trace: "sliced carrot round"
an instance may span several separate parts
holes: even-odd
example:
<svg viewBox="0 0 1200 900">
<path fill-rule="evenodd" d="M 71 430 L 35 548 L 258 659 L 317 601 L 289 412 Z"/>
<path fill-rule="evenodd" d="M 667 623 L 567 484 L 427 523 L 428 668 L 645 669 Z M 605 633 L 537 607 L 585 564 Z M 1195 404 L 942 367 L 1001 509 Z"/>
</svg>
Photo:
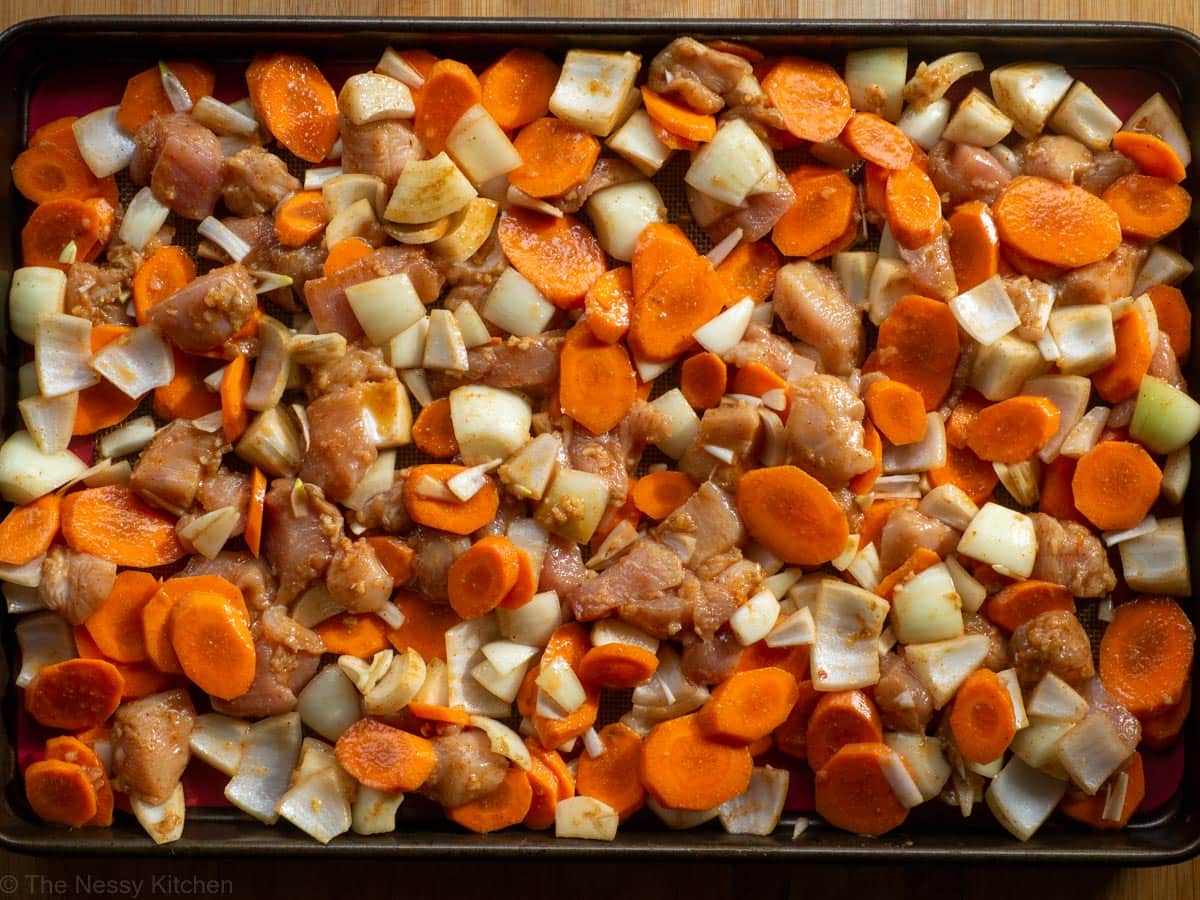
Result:
<svg viewBox="0 0 1200 900">
<path fill-rule="evenodd" d="M 1035 260 L 1064 268 L 1075 268 L 1099 261 L 1110 255 L 1121 242 L 1122 226 L 1117 214 L 1107 202 L 1078 187 L 1035 176 L 1019 176 L 1009 183 L 993 206 L 999 236 L 1002 243 Z"/>
<path fill-rule="evenodd" d="M 1106 689 L 1136 716 L 1151 716 L 1161 712 L 1182 700 L 1190 673 L 1194 650 L 1195 632 L 1191 622 L 1177 601 L 1169 598 L 1143 597 L 1117 607 L 1101 639 L 1099 657 L 1099 675 Z"/>
</svg>

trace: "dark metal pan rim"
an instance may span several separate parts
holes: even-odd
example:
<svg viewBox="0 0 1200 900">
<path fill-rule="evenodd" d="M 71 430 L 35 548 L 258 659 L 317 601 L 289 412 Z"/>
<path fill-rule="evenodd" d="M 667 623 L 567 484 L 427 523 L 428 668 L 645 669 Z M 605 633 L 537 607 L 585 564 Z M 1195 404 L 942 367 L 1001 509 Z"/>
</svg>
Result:
<svg viewBox="0 0 1200 900">
<path fill-rule="evenodd" d="M 153 845 L 132 823 L 101 831 L 65 832 L 30 820 L 16 805 L 15 753 L 8 738 L 16 692 L 6 691 L 0 743 L 5 789 L 0 799 L 0 846 L 16 852 L 79 856 L 254 856 L 281 854 L 309 857 L 357 857 L 634 860 L 665 859 L 889 863 L 1164 865 L 1200 855 L 1200 733 L 1193 724 L 1183 787 L 1163 816 L 1124 833 L 1090 834 L 1066 826 L 1049 828 L 1024 845 L 1004 833 L 969 828 L 903 832 L 871 840 L 816 827 L 793 843 L 783 827 L 771 838 L 728 836 L 716 831 L 623 833 L 614 844 L 557 840 L 543 833 L 507 832 L 483 836 L 460 834 L 416 823 L 395 834 L 371 837 L 347 835 L 323 847 L 285 824 L 274 829 L 224 811 L 195 810 L 183 840 L 161 848 Z M 956 40 L 1010 56 L 1060 52 L 1100 66 L 1125 65 L 1154 69 L 1189 93 L 1183 93 L 1190 134 L 1200 134 L 1200 110 L 1190 91 L 1200 80 L 1200 38 L 1182 28 L 1151 23 L 987 20 L 677 19 L 366 17 L 140 16 L 63 16 L 21 21 L 0 34 L 0 75 L 14 87 L 0 96 L 1 120 L 24 123 L 27 93 L 35 68 L 50 66 L 49 59 L 27 60 L 24 68 L 7 70 L 25 43 L 46 47 L 57 41 L 109 42 L 114 59 L 148 55 L 137 40 L 149 35 L 181 49 L 228 38 L 271 41 L 360 55 L 364 42 L 372 53 L 383 43 L 407 35 L 485 40 L 491 38 L 541 39 L 560 44 L 597 39 L 654 42 L 679 33 L 754 38 L 780 43 L 793 39 L 821 42 L 809 52 L 842 52 L 848 43 L 908 43 L 941 48 Z M 16 244 L 11 215 L 0 218 L 0 288 L 5 289 Z M 20 142 L 16 129 L 0 129 L 0 181 Z M 1200 573 L 1200 522 L 1188 535 L 1195 570 Z M 6 408 L 12 374 L 0 365 L 0 409 Z M 11 626 L 4 629 L 2 652 L 7 656 L 14 648 Z M 1184 238 L 1193 257 L 1199 243 L 1192 233 Z M 9 191 L 10 214 L 18 202 Z M 1189 495 L 1189 511 L 1200 497 Z M 0 340 L 4 360 L 12 358 Z"/>
</svg>

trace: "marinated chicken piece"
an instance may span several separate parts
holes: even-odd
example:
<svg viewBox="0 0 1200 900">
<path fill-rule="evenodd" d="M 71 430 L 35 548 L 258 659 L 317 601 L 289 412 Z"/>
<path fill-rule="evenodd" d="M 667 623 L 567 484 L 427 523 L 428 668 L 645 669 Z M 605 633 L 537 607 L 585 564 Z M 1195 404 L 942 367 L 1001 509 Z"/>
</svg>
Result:
<svg viewBox="0 0 1200 900">
<path fill-rule="evenodd" d="M 637 602 L 627 602 L 617 609 L 618 618 L 661 640 L 676 638 L 693 628 L 693 613 L 702 596 L 702 584 L 699 578 L 690 571 L 686 571 L 679 585 Z"/>
<path fill-rule="evenodd" d="M 739 342 L 721 357 L 729 366 L 742 367 L 756 363 L 762 365 L 786 379 L 797 359 L 797 355 L 788 341 L 770 331 L 768 327 L 753 321 L 748 327 Z"/>
<path fill-rule="evenodd" d="M 1077 184 L 1085 172 L 1093 165 L 1093 153 L 1084 145 L 1073 138 L 1063 135 L 1044 135 L 1016 147 L 1022 175 L 1032 175 L 1067 184 Z"/>
<path fill-rule="evenodd" d="M 570 439 L 567 443 L 568 465 L 572 468 L 598 475 L 609 487 L 609 504 L 619 505 L 624 502 L 628 488 L 629 475 L 625 464 L 625 455 L 617 430 L 595 436 L 582 426 L 577 426 L 572 430 Z"/>
<path fill-rule="evenodd" d="M 565 597 L 583 582 L 587 574 L 579 544 L 557 535 L 551 535 L 545 555 L 544 555 L 537 588 L 541 591 L 554 591 L 561 597 Z"/>
<path fill-rule="evenodd" d="M 328 497 L 340 503 L 346 500 L 378 457 L 378 452 L 368 432 L 364 416 L 361 390 L 347 389 L 322 395 L 308 405 L 309 444 L 298 477 L 321 488 Z"/>
<path fill-rule="evenodd" d="M 364 538 L 352 541 L 343 540 L 335 552 L 326 574 L 326 585 L 333 599 L 351 613 L 363 613 L 380 611 L 386 605 L 392 594 L 393 580 L 378 558 L 373 547 Z"/>
<path fill-rule="evenodd" d="M 709 640 L 729 620 L 730 616 L 760 588 L 765 577 L 762 567 L 750 560 L 742 559 L 739 551 L 736 561 L 722 569 L 715 577 L 701 577 L 702 592 L 693 611 L 693 620 L 696 632 L 705 640 Z"/>
<path fill-rule="evenodd" d="M 487 736 L 477 728 L 439 737 L 432 740 L 436 761 L 434 770 L 419 790 L 422 795 L 448 808 L 464 805 L 487 795 L 497 789 L 506 775 L 509 765 L 508 760 L 492 751 Z"/>
<path fill-rule="evenodd" d="M 131 489 L 148 503 L 178 516 L 190 508 L 196 500 L 202 481 L 215 475 L 227 446 L 222 434 L 209 433 L 195 427 L 188 421 L 176 419 L 160 430 L 141 454 L 133 470 L 130 482 Z"/>
<path fill-rule="evenodd" d="M 884 728 L 889 731 L 923 734 L 934 713 L 934 702 L 928 691 L 912 671 L 901 654 L 890 652 L 880 658 L 880 678 L 874 689 L 874 697 Z"/>
<path fill-rule="evenodd" d="M 114 782 L 114 787 L 153 804 L 163 803 L 170 797 L 190 759 L 189 742 L 195 719 L 195 711 L 188 693 L 181 688 L 123 703 L 114 714 L 111 738 Z"/>
<path fill-rule="evenodd" d="M 1035 342 L 1044 334 L 1050 313 L 1056 299 L 1056 290 L 1053 285 L 1021 275 L 1019 276 L 1007 276 L 1002 279 L 1003 286 L 1021 322 L 1015 333 L 1023 340 Z"/>
<path fill-rule="evenodd" d="M 412 524 L 402 498 L 404 479 L 396 477 L 391 488 L 368 499 L 361 509 L 351 513 L 352 519 L 367 529 L 377 529 L 394 534 L 408 531 Z"/>
<path fill-rule="evenodd" d="M 224 186 L 225 176 L 225 158 L 219 141 L 215 134 L 185 113 L 173 113 L 166 115 L 156 115 L 140 127 L 134 137 L 136 148 L 128 171 L 136 185 L 149 185 L 156 198 L 179 216 L 198 221 L 212 214 Z"/>
<path fill-rule="evenodd" d="M 1084 171 L 1078 181 L 1080 187 L 1096 195 L 1101 195 L 1116 181 L 1123 176 L 1137 171 L 1137 167 L 1130 159 L 1115 151 L 1104 150 L 1094 153 L 1092 165 Z"/>
<path fill-rule="evenodd" d="M 781 135 L 786 135 L 786 125 L 782 113 L 771 104 L 762 88 L 758 79 L 752 74 L 742 78 L 734 88 L 724 96 L 727 106 L 718 119 L 719 125 L 734 119 L 741 119 L 747 123 L 758 137 L 774 149 L 784 149 L 787 141 L 781 140 Z"/>
<path fill-rule="evenodd" d="M 955 297 L 959 292 L 950 255 L 950 247 L 946 237 L 939 235 L 935 240 L 922 247 L 910 250 L 901 246 L 899 250 L 901 259 L 907 264 L 910 277 L 918 294 L 947 302 Z"/>
<path fill-rule="evenodd" d="M 196 494 L 196 501 L 202 510 L 208 512 L 225 507 L 231 507 L 238 511 L 238 519 L 231 536 L 236 537 L 244 532 L 246 513 L 250 498 L 250 477 L 244 473 L 232 471 L 222 466 L 213 475 L 202 480 Z"/>
<path fill-rule="evenodd" d="M 875 459 L 865 447 L 862 420 L 866 410 L 863 401 L 842 380 L 829 375 L 818 374 L 804 377 L 791 384 L 792 404 L 786 424 L 787 448 L 787 462 L 796 465 L 832 489 L 843 488 L 853 476 L 870 469 Z"/>
<path fill-rule="evenodd" d="M 1031 578 L 1063 585 L 1076 597 L 1097 598 L 1105 596 L 1115 588 L 1117 579 L 1108 561 L 1107 553 L 1098 537 L 1086 527 L 1078 523 L 1059 520 L 1044 513 L 1033 513 L 1029 515 L 1033 521 L 1038 541 L 1038 549 Z"/>
<path fill-rule="evenodd" d="M 850 533 L 859 533 L 861 523 L 864 517 L 864 511 L 858 502 L 855 494 L 848 486 L 830 491 L 834 500 L 842 510 L 846 517 Z"/>
<path fill-rule="evenodd" d="M 302 491 L 293 491 L 294 479 L 280 478 L 272 482 L 265 499 L 262 556 L 272 568 L 279 582 L 277 600 L 287 606 L 314 581 L 324 577 L 333 556 L 335 546 L 342 535 L 343 520 L 340 511 L 326 500 L 320 489 L 314 485 L 304 483 Z"/>
<path fill-rule="evenodd" d="M 944 523 L 907 507 L 897 507 L 890 512 L 882 531 L 879 549 L 881 569 L 885 574 L 894 571 L 919 547 L 932 550 L 943 558 L 954 551 L 959 539 L 959 533 Z"/>
<path fill-rule="evenodd" d="M 792 335 L 818 349 L 823 369 L 835 375 L 845 375 L 861 364 L 864 352 L 865 338 L 861 311 L 846 298 L 838 279 L 831 270 L 808 261 L 801 261 L 782 266 L 777 275 L 774 297 L 774 310 Z"/>
<path fill-rule="evenodd" d="M 714 557 L 725 552 L 745 541 L 745 531 L 731 496 L 712 482 L 705 482 L 688 499 L 653 530 L 654 537 L 675 552 L 683 563 L 693 570 Z"/>
<path fill-rule="evenodd" d="M 620 159 L 612 157 L 601 157 L 597 161 L 590 175 L 583 183 L 568 191 L 560 197 L 547 201 L 566 213 L 572 214 L 578 212 L 592 195 L 606 188 L 635 181 L 644 180 L 644 176 L 630 164 Z"/>
<path fill-rule="evenodd" d="M 328 253 L 320 238 L 300 247 L 287 247 L 280 242 L 272 220 L 269 216 L 254 216 L 249 218 L 225 218 L 222 223 L 251 247 L 251 251 L 241 263 L 249 269 L 275 273 L 293 278 L 293 284 L 285 290 L 302 292 L 307 281 L 323 277 L 323 265 Z M 224 251 L 205 241 L 198 250 L 199 256 L 226 262 L 228 258 Z"/>
<path fill-rule="evenodd" d="M 452 535 L 432 529 L 418 528 L 407 538 L 414 551 L 413 565 L 414 575 L 412 585 L 422 594 L 429 599 L 442 604 L 448 603 L 447 579 L 449 569 L 453 562 L 472 545 L 469 538 Z"/>
<path fill-rule="evenodd" d="M 1121 244 L 1105 259 L 1073 270 L 1065 274 L 1058 283 L 1058 306 L 1091 304 L 1111 302 L 1131 294 L 1138 270 L 1145 255 L 1145 250 L 1127 242 Z"/>
<path fill-rule="evenodd" d="M 951 208 L 965 202 L 976 200 L 992 204 L 1012 178 L 1011 174 L 988 150 L 968 144 L 951 144 L 942 140 L 929 153 L 929 175 L 945 206 Z"/>
<path fill-rule="evenodd" d="M 718 632 L 709 639 L 696 641 L 687 645 L 681 655 L 681 667 L 684 677 L 693 684 L 710 685 L 724 681 L 734 672 L 742 656 L 744 649 L 731 630 L 725 629 Z"/>
<path fill-rule="evenodd" d="M 388 120 L 355 125 L 342 118 L 339 122 L 343 148 L 341 162 L 344 173 L 363 173 L 379 177 L 390 190 L 395 184 L 403 168 L 411 161 L 423 159 L 426 154 L 423 145 L 406 124 L 397 120 Z"/>
<path fill-rule="evenodd" d="M 1148 370 L 1148 374 L 1160 379 L 1181 390 L 1187 391 L 1187 381 L 1182 373 L 1175 353 L 1166 332 L 1160 330 L 1157 344 Z"/>
<path fill-rule="evenodd" d="M 1033 687 L 1048 673 L 1052 672 L 1076 689 L 1095 674 L 1088 636 L 1074 613 L 1055 610 L 1042 613 L 1019 626 L 1013 633 L 1009 645 L 1013 663 L 1022 687 Z"/>
<path fill-rule="evenodd" d="M 712 408 L 705 411 L 696 437 L 679 460 L 678 468 L 699 483 L 711 478 L 719 486 L 728 490 L 734 490 L 740 477 L 754 462 L 762 424 L 757 408 L 746 401 Z M 705 449 L 710 446 L 731 450 L 735 459 L 732 464 L 724 462 Z"/>
<path fill-rule="evenodd" d="M 104 602 L 113 588 L 117 566 L 110 561 L 57 544 L 50 547 L 42 561 L 40 582 L 37 589 L 38 598 L 46 608 L 60 613 L 72 624 L 79 625 L 91 616 Z"/>
<path fill-rule="evenodd" d="M 985 618 L 977 613 L 964 613 L 963 617 L 965 634 L 985 635 L 989 641 L 988 653 L 982 663 L 982 667 L 998 673 L 1010 667 L 1009 644 L 1001 630 Z"/>
<path fill-rule="evenodd" d="M 89 320 L 94 324 L 129 324 L 133 321 L 127 312 L 127 305 L 132 292 L 131 273 L 113 266 L 102 266 L 86 262 L 76 262 L 69 268 L 63 308 L 68 314 Z"/>
<path fill-rule="evenodd" d="M 309 280 L 304 287 L 304 297 L 319 332 L 341 332 L 350 342 L 362 338 L 364 333 L 346 298 L 346 287 L 389 275 L 407 273 L 419 298 L 427 305 L 436 300 L 443 286 L 444 279 L 423 248 L 401 245 L 382 247 L 328 276 Z"/>
<path fill-rule="evenodd" d="M 730 207 L 729 212 L 706 228 L 715 244 L 738 228 L 743 230 L 742 240 L 748 242 L 757 241 L 767 236 L 779 220 L 795 201 L 795 192 L 783 171 L 777 170 L 779 188 L 770 193 L 762 193 L 749 195 L 742 207 Z"/>
<path fill-rule="evenodd" d="M 524 392 L 537 397 L 543 396 L 557 384 L 559 370 L 559 358 L 564 332 L 552 331 L 529 337 L 510 336 L 501 343 L 474 348 L 468 351 L 469 370 L 465 372 L 427 372 L 427 380 L 434 396 L 442 396 L 462 384 L 480 383 L 499 388 Z"/>
<path fill-rule="evenodd" d="M 247 552 L 222 551 L 211 560 L 197 555 L 190 558 L 180 574 L 184 576 L 205 575 L 217 575 L 233 583 L 241 592 L 252 615 L 256 615 L 273 603 L 277 588 L 276 579 L 264 561 L 254 557 Z"/>
<path fill-rule="evenodd" d="M 591 621 L 601 618 L 615 609 L 644 603 L 680 584 L 684 576 L 683 565 L 678 555 L 656 541 L 644 538 L 639 540 L 610 567 L 595 577 L 584 581 L 565 597 L 577 621 Z"/>
<path fill-rule="evenodd" d="M 449 263 L 441 263 L 447 283 L 456 286 L 478 286 L 490 288 L 509 264 L 494 232 L 475 253 L 465 261 Z"/>
<path fill-rule="evenodd" d="M 323 395 L 336 393 L 367 383 L 389 382 L 396 380 L 396 371 L 384 361 L 382 350 L 374 347 L 362 347 L 350 344 L 343 355 L 332 360 L 309 368 L 309 377 L 305 386 L 308 399 L 314 401 Z"/>
<path fill-rule="evenodd" d="M 1136 749 L 1141 740 L 1141 723 L 1123 704 L 1110 694 L 1099 677 L 1093 677 L 1085 682 L 1078 690 L 1083 699 L 1088 703 L 1090 713 L 1102 713 L 1107 716 L 1130 753 Z"/>
<path fill-rule="evenodd" d="M 241 217 L 259 216 L 273 211 L 282 200 L 301 189 L 301 182 L 289 173 L 286 163 L 279 157 L 260 147 L 251 146 L 226 159 L 226 179 L 222 194 L 225 205 L 235 215 Z"/>
<path fill-rule="evenodd" d="M 211 271 L 195 279 L 167 299 L 152 307 L 148 314 L 148 321 L 158 326 L 175 346 L 188 352 L 204 352 L 218 349 L 248 322 L 257 306 L 254 279 L 242 264 L 232 264 Z"/>
<path fill-rule="evenodd" d="M 295 709 L 299 693 L 317 672 L 321 653 L 298 651 L 260 636 L 255 639 L 256 666 L 254 679 L 246 693 L 228 702 L 211 696 L 210 701 L 215 712 L 241 718 L 257 718 L 285 714 Z"/>
<path fill-rule="evenodd" d="M 689 37 L 681 37 L 673 41 L 651 61 L 648 74 L 648 85 L 653 91 L 673 97 L 698 112 L 710 114 L 720 111 L 725 104 L 725 96 L 732 93 L 745 77 L 753 75 L 753 68 L 747 60 L 733 54 L 713 49 Z"/>
</svg>

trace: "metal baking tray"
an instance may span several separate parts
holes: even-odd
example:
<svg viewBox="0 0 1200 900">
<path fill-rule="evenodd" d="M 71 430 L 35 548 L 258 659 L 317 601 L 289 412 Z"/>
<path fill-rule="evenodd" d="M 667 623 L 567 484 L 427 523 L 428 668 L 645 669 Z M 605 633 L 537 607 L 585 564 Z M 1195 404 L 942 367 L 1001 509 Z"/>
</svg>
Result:
<svg viewBox="0 0 1200 900">
<path fill-rule="evenodd" d="M 19 227 L 28 209 L 10 184 L 9 165 L 24 146 L 30 97 L 44 79 L 68 65 L 122 66 L 127 73 L 169 56 L 244 63 L 258 50 L 288 48 L 308 53 L 322 63 L 373 65 L 385 46 L 420 47 L 470 60 L 520 45 L 560 51 L 573 46 L 629 49 L 649 57 L 677 35 L 745 40 L 772 54 L 790 53 L 837 59 L 851 49 L 907 43 L 914 59 L 928 59 L 953 50 L 974 49 L 992 66 L 1021 58 L 1047 58 L 1079 71 L 1123 69 L 1178 95 L 1184 125 L 1200 148 L 1200 39 L 1187 31 L 1149 24 L 1060 22 L 767 20 L 381 19 L 170 16 L 166 17 L 63 17 L 22 22 L 0 35 L 0 202 L 0 297 L 6 297 L 12 270 L 20 265 Z M 16 660 L 12 622 L 3 623 L 0 741 L 0 845 L 17 852 L 86 855 L 434 857 L 730 860 L 1157 865 L 1186 860 L 1200 853 L 1200 732 L 1195 711 L 1186 726 L 1182 782 L 1167 802 L 1119 832 L 1099 834 L 1056 818 L 1024 845 L 1005 833 L 982 808 L 968 821 L 949 808 L 916 810 L 904 827 L 880 838 L 857 837 L 814 823 L 799 840 L 791 840 L 791 815 L 770 837 L 730 836 L 714 827 L 670 833 L 644 812 L 626 824 L 612 844 L 555 839 L 552 835 L 515 829 L 489 835 L 466 834 L 415 801 L 402 806 L 396 833 L 369 837 L 348 834 L 323 847 L 284 822 L 270 829 L 230 809 L 190 809 L 183 839 L 158 849 L 126 815 L 108 829 L 63 830 L 39 823 L 26 804 L 17 771 L 15 728 L 18 697 L 12 686 Z M 0 315 L 0 416 L 7 432 L 16 423 L 16 369 L 21 361 L 19 343 L 7 333 L 7 315 Z M 1186 502 L 1192 571 L 1200 575 L 1200 525 L 1196 515 L 1200 479 L 1194 479 Z M 1182 251 L 1200 264 L 1200 203 L 1182 230 Z M 1200 354 L 1195 354 L 1187 375 L 1200 384 Z M 1200 182 L 1193 173 L 1185 186 L 1196 195 Z"/>
</svg>

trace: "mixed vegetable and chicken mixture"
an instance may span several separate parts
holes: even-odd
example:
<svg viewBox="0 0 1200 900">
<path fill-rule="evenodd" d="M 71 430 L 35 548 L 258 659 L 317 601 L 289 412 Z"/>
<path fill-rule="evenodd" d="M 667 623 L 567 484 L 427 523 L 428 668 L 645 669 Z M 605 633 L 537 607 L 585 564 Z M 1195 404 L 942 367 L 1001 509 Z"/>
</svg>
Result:
<svg viewBox="0 0 1200 900">
<path fill-rule="evenodd" d="M 1169 747 L 1189 714 L 1194 630 L 1180 603 L 1191 591 L 1181 510 L 1200 413 L 1180 371 L 1193 331 L 1175 233 L 1189 215 L 1187 139 L 1169 100 L 1155 93 L 1124 122 L 1086 82 L 1051 62 L 985 65 L 972 51 L 921 62 L 901 46 L 852 52 L 840 64 L 681 37 L 647 60 L 628 52 L 513 50 L 476 68 L 420 50 L 386 51 L 376 67 L 334 86 L 314 61 L 287 51 L 257 56 L 245 71 L 246 99 L 222 102 L 207 64 L 168 61 L 130 78 L 119 105 L 42 125 L 13 165 L 13 183 L 33 205 L 9 299 L 11 330 L 33 350 L 20 371 L 22 429 L 0 446 L 0 492 L 14 506 L 0 525 L 0 574 L 21 647 L 22 707 L 50 738 L 23 774 L 29 806 L 51 824 L 106 827 L 127 808 L 157 843 L 185 832 L 184 769 L 204 763 L 227 776 L 226 801 L 268 825 L 283 819 L 317 839 L 391 832 L 407 794 L 475 833 L 517 826 L 606 841 L 645 806 L 671 829 L 719 821 L 729 833 L 769 835 L 778 828 L 792 782 L 811 777 L 819 820 L 860 835 L 884 835 L 924 803 L 987 809 L 1021 841 L 1057 812 L 1098 830 L 1124 826 L 1146 794 L 1140 746 Z M 1095 655 L 1079 613 L 1104 629 Z"/>
</svg>

